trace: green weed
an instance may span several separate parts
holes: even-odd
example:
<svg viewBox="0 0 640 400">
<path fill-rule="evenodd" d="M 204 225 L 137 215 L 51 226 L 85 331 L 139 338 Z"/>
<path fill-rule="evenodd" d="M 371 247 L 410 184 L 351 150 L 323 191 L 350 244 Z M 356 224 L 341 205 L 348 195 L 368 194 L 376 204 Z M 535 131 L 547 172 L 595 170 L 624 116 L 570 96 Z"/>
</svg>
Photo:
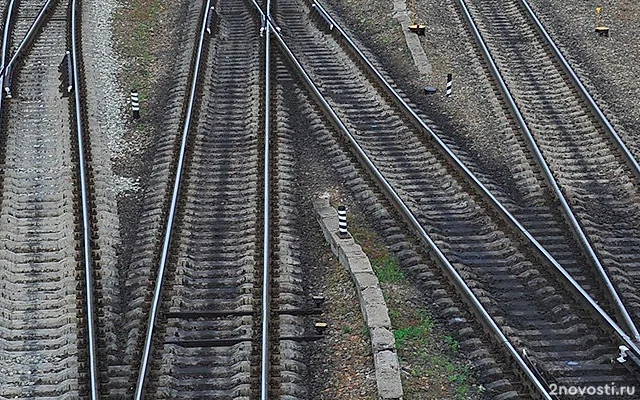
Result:
<svg viewBox="0 0 640 400">
<path fill-rule="evenodd" d="M 426 339 L 429 332 L 432 326 L 432 322 L 428 317 L 423 317 L 419 324 L 415 325 L 411 325 L 395 330 L 394 335 L 398 348 L 402 348 L 408 340 L 417 340 Z"/>
<path fill-rule="evenodd" d="M 452 351 L 452 352 L 457 353 L 459 349 L 459 342 L 452 337 L 447 335 L 444 339 L 445 339 L 445 342 L 449 347 Z"/>
<path fill-rule="evenodd" d="M 385 255 L 385 256 L 374 259 L 373 264 L 373 268 L 380 282 L 385 283 L 398 283 L 404 279 L 404 273 L 399 269 L 399 265 L 398 260 L 394 257 L 390 255 Z"/>
</svg>

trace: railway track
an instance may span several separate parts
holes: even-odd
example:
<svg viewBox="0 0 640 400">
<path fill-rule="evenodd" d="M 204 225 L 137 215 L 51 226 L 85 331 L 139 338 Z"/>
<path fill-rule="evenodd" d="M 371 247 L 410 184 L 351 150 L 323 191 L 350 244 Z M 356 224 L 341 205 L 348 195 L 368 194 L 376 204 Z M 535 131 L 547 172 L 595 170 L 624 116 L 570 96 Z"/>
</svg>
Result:
<svg viewBox="0 0 640 400">
<path fill-rule="evenodd" d="M 616 345 L 610 347 L 602 343 L 615 343 L 622 338 L 628 342 L 630 338 L 617 327 L 600 338 L 588 336 L 599 330 L 600 323 L 591 319 L 610 318 L 601 310 L 594 312 L 594 303 L 586 306 L 576 303 L 565 286 L 556 284 L 552 268 L 541 267 L 539 256 L 508 227 L 495 215 L 506 213 L 490 209 L 491 202 L 471 190 L 468 181 L 448 156 L 443 157 L 436 145 L 428 147 L 406 120 L 406 112 L 383 96 L 389 89 L 378 89 L 369 81 L 354 79 L 361 72 L 356 64 L 351 62 L 340 46 L 345 40 L 343 31 L 339 33 L 340 41 L 325 35 L 305 18 L 310 9 L 298 1 L 278 1 L 276 23 L 280 24 L 285 39 L 320 88 L 316 97 L 327 95 L 326 108 L 334 105 L 337 114 L 350 129 L 354 138 L 371 158 L 380 171 L 399 192 L 410 212 L 416 216 L 416 224 L 424 227 L 436 245 L 474 288 L 475 294 L 504 331 L 508 331 L 520 349 L 527 348 L 546 378 L 563 383 L 595 383 L 612 380 L 631 383 L 632 377 L 622 366 L 609 364 L 609 359 L 616 355 Z M 597 279 L 591 278 L 594 286 L 598 285 Z M 542 295 L 546 300 L 536 301 Z"/>
<path fill-rule="evenodd" d="M 467 21 L 475 26 L 478 32 L 476 38 L 489 50 L 483 54 L 495 64 L 494 76 L 504 81 L 506 97 L 511 97 L 516 120 L 520 119 L 520 128 L 530 137 L 528 146 L 541 155 L 539 163 L 548 169 L 548 181 L 557 186 L 557 196 L 563 196 L 585 234 L 584 240 L 592 246 L 594 255 L 611 278 L 630 314 L 631 325 L 639 320 L 637 280 L 640 263 L 638 219 L 640 212 L 640 198 L 638 194 L 638 164 L 601 111 L 592 100 L 544 30 L 527 4 L 519 1 L 498 6 L 490 2 L 472 1 L 465 3 L 469 11 Z M 633 334 L 638 341 L 637 329 Z"/>
<path fill-rule="evenodd" d="M 258 141 L 260 92 L 259 45 L 257 27 L 249 38 L 239 28 L 247 15 L 241 4 L 223 5 L 217 12 L 224 13 L 225 18 L 221 18 L 216 37 L 227 36 L 228 40 L 212 43 L 209 52 L 204 54 L 206 69 L 200 114 L 194 121 L 194 132 L 186 159 L 182 193 L 183 210 L 177 221 L 174 236 L 176 264 L 172 282 L 167 281 L 168 310 L 161 371 L 165 378 L 158 377 L 158 389 L 149 388 L 150 393 L 158 391 L 224 398 L 232 393 L 249 396 L 250 391 L 252 351 L 254 287 L 257 283 L 255 259 L 259 257 L 258 237 L 259 233 L 258 208 L 259 196 L 258 171 L 260 160 Z M 238 90 L 237 82 L 246 82 L 249 90 Z M 207 312 L 222 311 L 218 317 Z M 248 63 L 239 62 L 248 55 Z M 245 121 L 251 128 L 245 130 Z"/>
<path fill-rule="evenodd" d="M 189 93 L 179 150 L 172 153 L 176 165 L 162 245 L 155 250 L 162 250 L 154 294 L 147 309 L 151 311 L 136 386 L 135 398 L 187 397 L 192 398 L 213 397 L 222 399 L 291 396 L 296 397 L 304 393 L 299 341 L 316 339 L 315 335 L 305 334 L 303 313 L 308 306 L 304 299 L 290 218 L 280 216 L 281 210 L 289 211 L 290 168 L 283 156 L 269 148 L 279 146 L 280 138 L 270 138 L 269 101 L 269 61 L 262 58 L 268 44 L 261 34 L 260 23 L 244 0 L 204 4 L 200 14 L 199 33 L 194 51 Z M 247 30 L 246 21 L 253 20 L 254 25 Z"/>
<path fill-rule="evenodd" d="M 560 188 L 587 234 L 579 252 L 564 225 L 545 187 L 530 201 L 546 203 L 542 211 L 501 204 L 420 118 L 409 109 L 316 1 L 278 0 L 273 16 L 265 16 L 254 1 L 232 0 L 191 8 L 198 29 L 184 51 L 194 63 L 177 77 L 188 89 L 169 125 L 179 125 L 183 135 L 160 140 L 155 192 L 153 201 L 168 206 L 151 206 L 143 223 L 158 227 L 155 238 L 141 235 L 133 283 L 139 287 L 130 298 L 130 361 L 141 353 L 134 397 L 306 398 L 304 342 L 320 337 L 308 332 L 309 294 L 305 292 L 298 248 L 302 235 L 290 214 L 298 207 L 293 177 L 292 116 L 314 106 L 298 104 L 287 92 L 301 83 L 291 75 L 295 69 L 338 134 L 331 141 L 353 152 L 368 173 L 426 247 L 514 366 L 491 370 L 484 377 L 496 397 L 513 398 L 529 395 L 551 398 L 548 383 L 632 386 L 638 365 L 611 362 L 626 344 L 626 355 L 640 356 L 637 344 L 608 316 L 617 313 L 624 322 L 624 307 L 607 281 L 610 274 L 631 314 L 626 327 L 632 335 L 638 311 L 636 289 L 636 183 L 634 174 L 589 109 L 577 110 L 581 100 L 564 98 L 569 89 L 561 70 L 551 83 L 565 87 L 541 87 L 533 64 L 521 70 L 501 58 L 513 76 L 506 78 L 517 101 L 530 100 L 523 109 Z M 18 56 L 7 62 L 9 45 L 4 45 L 3 89 L 12 99 L 1 99 L 3 172 L 0 229 L 5 245 L 0 250 L 3 314 L 0 318 L 0 367 L 13 372 L 0 377 L 0 397 L 99 397 L 100 320 L 95 318 L 94 279 L 99 278 L 92 206 L 90 156 L 84 122 L 76 1 L 21 1 L 10 40 Z M 490 34 L 506 38 L 506 43 L 488 43 L 508 53 L 508 42 L 516 43 L 509 59 L 516 59 L 535 34 L 532 29 L 517 39 L 502 30 Z M 57 65 L 69 48 L 69 104 L 59 98 Z M 509 21 L 524 22 L 516 7 L 506 7 Z M 492 6 L 473 0 L 479 9 L 496 16 Z M 330 30 L 308 15 L 318 11 Z M 421 263 L 416 269 L 423 276 L 435 274 Z M 270 60 L 272 38 L 279 48 L 274 61 Z M 559 125 L 571 140 L 551 134 Z M 616 172 L 615 184 L 604 183 L 609 171 Z M 541 101 L 541 93 L 556 90 L 557 96 Z M 153 269 L 149 260 L 159 268 L 150 278 L 141 277 Z M 499 18 L 499 30 L 509 25 Z M 608 193 L 601 202 L 594 194 Z M 541 70 L 550 73 L 553 61 Z M 568 111 L 574 123 L 563 120 Z M 507 210 L 514 210 L 522 225 Z"/>
<path fill-rule="evenodd" d="M 96 230 L 91 216 L 90 155 L 83 119 L 81 62 L 79 52 L 79 13 L 76 0 L 57 2 L 31 1 L 9 2 L 5 10 L 5 29 L 3 37 L 2 89 L 8 98 L 1 99 L 2 125 L 2 201 L 0 205 L 0 233 L 3 245 L 0 249 L 0 332 L 0 398 L 99 398 L 98 346 L 100 322 L 96 316 L 94 274 L 100 273 L 95 257 Z M 63 90 L 72 89 L 67 98 L 61 98 L 58 66 L 68 49 L 72 76 Z"/>
</svg>

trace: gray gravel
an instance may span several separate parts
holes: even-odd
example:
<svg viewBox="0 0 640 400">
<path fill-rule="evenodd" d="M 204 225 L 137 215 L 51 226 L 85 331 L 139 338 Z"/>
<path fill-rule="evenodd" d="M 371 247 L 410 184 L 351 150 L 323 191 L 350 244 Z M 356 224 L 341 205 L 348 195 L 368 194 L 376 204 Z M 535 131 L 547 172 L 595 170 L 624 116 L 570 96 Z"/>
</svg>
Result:
<svg viewBox="0 0 640 400">
<path fill-rule="evenodd" d="M 83 3 L 83 52 L 85 67 L 85 75 L 87 85 L 90 129 L 92 133 L 92 148 L 100 150 L 106 153 L 101 160 L 106 169 L 110 169 L 111 161 L 127 153 L 134 152 L 142 152 L 135 144 L 125 139 L 127 116 L 126 109 L 129 99 L 129 94 L 118 79 L 118 75 L 124 65 L 114 50 L 114 41 L 112 29 L 113 17 L 118 7 L 118 0 L 103 0 Z M 113 175 L 108 187 L 110 191 L 116 195 L 128 191 L 134 191 L 139 189 L 139 182 L 129 177 Z"/>
<path fill-rule="evenodd" d="M 117 334 L 117 327 L 121 326 L 121 317 L 118 260 L 118 250 L 121 243 L 117 196 L 126 191 L 137 190 L 137 182 L 113 173 L 112 162 L 132 144 L 125 140 L 126 115 L 124 109 L 126 96 L 118 81 L 117 77 L 123 65 L 114 51 L 112 28 L 113 15 L 117 8 L 117 0 L 82 2 L 82 48 L 87 96 L 85 102 L 87 109 L 89 141 L 92 157 L 91 161 L 93 176 L 94 209 L 96 216 L 97 239 L 94 245 L 100 255 L 100 259 L 95 265 L 97 278 L 100 282 L 101 295 L 100 346 L 105 346 L 106 356 L 101 359 L 101 368 L 109 370 L 108 374 L 112 383 L 122 379 L 121 374 L 113 371 L 113 367 L 121 363 L 122 357 Z"/>
</svg>

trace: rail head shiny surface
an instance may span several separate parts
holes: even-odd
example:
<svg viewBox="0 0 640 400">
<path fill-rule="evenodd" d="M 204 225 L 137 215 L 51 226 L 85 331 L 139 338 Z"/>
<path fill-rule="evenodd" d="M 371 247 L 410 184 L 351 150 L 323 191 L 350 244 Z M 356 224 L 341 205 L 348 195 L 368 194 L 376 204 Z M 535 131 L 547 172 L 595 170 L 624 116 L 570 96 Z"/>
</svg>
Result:
<svg viewBox="0 0 640 400">
<path fill-rule="evenodd" d="M 271 23 L 265 24 L 265 98 L 264 111 L 265 115 L 264 122 L 264 161 L 263 194 L 264 198 L 263 205 L 263 263 L 262 267 L 263 279 L 262 283 L 261 338 L 261 390 L 261 400 L 269 400 L 270 355 L 269 348 L 270 337 L 269 333 L 270 325 L 270 286 L 271 269 L 270 214 L 270 189 L 271 185 L 270 170 L 270 64 L 270 37 Z M 267 0 L 267 12 L 269 14 L 270 0 Z"/>
<path fill-rule="evenodd" d="M 71 0 L 71 49 L 75 112 L 75 128 L 77 133 L 79 174 L 82 213 L 83 241 L 83 254 L 85 281 L 85 291 L 87 326 L 87 338 L 89 365 L 90 396 L 92 400 L 97 400 L 99 396 L 99 386 L 98 363 L 96 332 L 96 321 L 94 297 L 94 276 L 92 245 L 92 238 L 88 176 L 86 169 L 84 134 L 82 116 L 82 97 L 80 83 L 80 68 L 78 64 L 79 45 L 78 40 L 81 34 L 79 27 L 80 10 L 78 6 L 79 0 Z"/>
<path fill-rule="evenodd" d="M 392 202 L 433 252 L 441 266 L 450 277 L 477 314 L 493 333 L 495 337 L 505 348 L 542 398 L 547 399 L 553 399 L 531 369 L 528 366 L 519 353 L 499 327 L 446 257 L 430 237 L 392 186 L 369 158 L 366 153 L 326 100 L 285 42 L 281 35 L 274 28 L 273 33 L 280 48 L 290 61 L 315 99 L 319 102 L 321 107 L 325 111 L 336 128 L 344 134 L 354 149 L 358 157 L 380 185 Z M 263 14 L 256 3 L 252 0 L 259 13 Z"/>
<path fill-rule="evenodd" d="M 135 400 L 141 400 L 144 396 L 144 391 L 148 370 L 149 359 L 151 355 L 156 322 L 161 302 L 162 290 L 171 241 L 175 216 L 177 208 L 186 151 L 188 135 L 191 128 L 191 123 L 197 89 L 198 79 L 201 65 L 208 15 L 210 11 L 211 0 L 206 0 L 201 23 L 199 40 L 196 49 L 196 55 L 193 74 L 191 82 L 185 120 L 183 127 L 177 167 L 175 173 L 169 212 L 167 219 L 162 249 L 150 311 L 139 372 L 134 396 Z"/>
</svg>

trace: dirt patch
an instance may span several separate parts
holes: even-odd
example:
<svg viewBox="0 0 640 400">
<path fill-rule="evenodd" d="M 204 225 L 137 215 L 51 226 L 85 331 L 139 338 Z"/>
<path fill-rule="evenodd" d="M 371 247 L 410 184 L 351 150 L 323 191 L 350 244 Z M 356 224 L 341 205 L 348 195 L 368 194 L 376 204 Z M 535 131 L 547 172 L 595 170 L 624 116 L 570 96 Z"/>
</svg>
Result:
<svg viewBox="0 0 640 400">
<path fill-rule="evenodd" d="M 365 226 L 355 221 L 350 230 L 356 240 L 370 259 L 374 270 L 378 278 L 388 307 L 395 338 L 401 371 L 405 400 L 438 400 L 444 398 L 459 400 L 480 398 L 483 391 L 482 386 L 476 384 L 470 364 L 459 350 L 458 342 L 448 334 L 425 307 L 423 297 L 407 278 L 399 266 L 399 262 L 382 243 L 382 240 Z"/>
<path fill-rule="evenodd" d="M 326 265 L 325 296 L 325 301 L 323 318 L 330 322 L 325 338 L 320 345 L 323 349 L 312 358 L 312 364 L 317 364 L 324 367 L 322 372 L 325 376 L 324 386 L 320 388 L 309 388 L 313 399 L 324 400 L 335 399 L 372 400 L 376 398 L 375 373 L 373 366 L 373 360 L 368 330 L 365 324 L 360 310 L 358 298 L 353 284 L 347 271 L 330 252 L 327 246 L 321 259 L 317 265 Z M 321 381 L 316 376 L 315 382 Z"/>
<path fill-rule="evenodd" d="M 138 89 L 142 117 L 138 120 L 132 120 L 130 104 L 126 107 L 129 121 L 126 127 L 125 140 L 129 145 L 124 147 L 114 162 L 114 166 L 118 174 L 138 184 L 129 190 L 119 197 L 121 212 L 121 220 L 134 223 L 141 189 L 150 166 L 153 155 L 149 153 L 162 127 L 164 106 L 169 99 L 169 76 L 175 57 L 171 57 L 180 43 L 180 22 L 184 17 L 186 1 L 179 1 L 170 5 L 159 0 L 120 0 L 113 26 L 116 42 L 116 50 L 124 65 L 119 77 L 122 86 L 128 96 L 132 88 Z M 129 230 L 126 222 L 122 229 Z"/>
</svg>

